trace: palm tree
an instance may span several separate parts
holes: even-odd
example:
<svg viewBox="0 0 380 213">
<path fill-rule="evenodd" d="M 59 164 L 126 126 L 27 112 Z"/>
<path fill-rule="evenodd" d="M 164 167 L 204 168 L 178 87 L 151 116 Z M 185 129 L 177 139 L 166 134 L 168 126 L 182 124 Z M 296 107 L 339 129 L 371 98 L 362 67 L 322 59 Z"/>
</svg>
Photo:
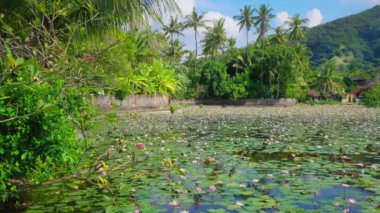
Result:
<svg viewBox="0 0 380 213">
<path fill-rule="evenodd" d="M 256 11 L 249 6 L 245 5 L 243 9 L 240 9 L 240 15 L 238 16 L 234 16 L 233 19 L 239 22 L 240 30 L 239 28 L 240 32 L 243 28 L 244 26 L 246 29 L 246 57 L 248 57 L 248 50 L 249 36 L 249 32 L 254 24 L 255 20 L 254 21 L 253 13 Z"/>
<path fill-rule="evenodd" d="M 159 22 L 164 12 L 175 14 L 181 14 L 178 6 L 176 0 L 83 0 L 79 1 L 63 0 L 55 0 L 53 5 L 51 0 L 19 0 L 17 1 L 0 1 L 0 14 L 6 14 L 3 21 L 11 25 L 18 25 L 34 19 L 45 20 L 45 27 L 51 31 L 53 27 L 57 31 L 67 27 L 67 23 L 71 23 L 71 26 L 76 26 L 91 28 L 91 31 L 104 31 L 110 28 L 117 28 L 127 25 L 130 27 L 148 23 L 149 17 Z"/>
<path fill-rule="evenodd" d="M 216 20 L 213 20 L 213 26 L 211 27 L 207 27 L 207 31 L 205 37 L 205 38 L 202 42 L 204 43 L 203 48 L 203 52 L 207 55 L 215 56 L 220 52 L 218 51 L 223 51 L 223 49 L 227 40 L 226 31 L 224 27 L 225 19 L 220 19 Z"/>
<path fill-rule="evenodd" d="M 337 74 L 336 63 L 334 59 L 332 59 L 324 64 L 321 68 L 318 77 L 315 87 L 319 90 L 321 95 L 323 98 L 327 98 L 331 95 L 339 93 L 340 89 L 340 87 L 339 83 L 341 79 Z"/>
<path fill-rule="evenodd" d="M 276 16 L 272 14 L 273 9 L 268 6 L 269 5 L 261 4 L 258 11 L 258 16 L 254 17 L 255 21 L 256 19 L 255 25 L 259 34 L 257 41 L 264 41 L 265 39 L 266 34 L 270 29 L 271 28 L 270 23 L 271 19 L 272 19 Z"/>
<path fill-rule="evenodd" d="M 234 38 L 228 38 L 226 43 L 228 44 L 226 45 L 228 49 L 229 50 L 233 51 L 236 50 L 236 39 Z"/>
<path fill-rule="evenodd" d="M 204 20 L 204 14 L 199 15 L 196 10 L 196 8 L 193 8 L 193 10 L 191 14 L 186 16 L 185 19 L 185 27 L 188 28 L 193 28 L 194 32 L 195 44 L 195 58 L 197 58 L 198 54 L 198 29 L 206 26 L 206 24 L 207 20 Z M 196 66 L 196 59 L 195 61 L 195 68 Z"/>
<path fill-rule="evenodd" d="M 304 37 L 303 29 L 308 21 L 308 19 L 302 19 L 298 14 L 292 17 L 291 17 L 289 21 L 287 21 L 287 23 L 289 26 L 289 30 L 290 34 L 289 37 L 291 41 L 296 42 L 302 41 L 302 40 Z"/>
<path fill-rule="evenodd" d="M 271 43 L 275 45 L 284 44 L 287 40 L 285 32 L 282 27 L 278 27 L 275 29 L 275 33 L 271 39 Z"/>
<path fill-rule="evenodd" d="M 175 61 L 180 61 L 187 52 L 188 51 L 183 50 L 183 49 L 185 45 L 184 43 L 177 39 L 176 39 L 173 44 L 174 45 L 174 49 L 172 48 L 170 48 L 164 51 L 165 56 L 167 56 Z"/>
<path fill-rule="evenodd" d="M 169 25 L 165 25 L 163 24 L 162 28 L 165 34 L 170 36 L 170 42 L 172 47 L 172 51 L 175 52 L 174 41 L 174 37 L 179 35 L 183 35 L 182 30 L 183 32 L 184 27 L 183 24 L 178 21 L 178 17 L 173 18 L 171 15 Z"/>
</svg>

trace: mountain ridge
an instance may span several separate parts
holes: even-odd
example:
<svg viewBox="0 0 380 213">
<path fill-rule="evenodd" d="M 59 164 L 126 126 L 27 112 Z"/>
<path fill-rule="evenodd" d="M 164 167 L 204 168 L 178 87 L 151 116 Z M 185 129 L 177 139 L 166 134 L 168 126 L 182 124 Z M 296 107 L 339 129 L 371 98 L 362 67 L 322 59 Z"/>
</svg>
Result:
<svg viewBox="0 0 380 213">
<path fill-rule="evenodd" d="M 332 58 L 336 58 L 342 70 L 355 69 L 370 70 L 380 66 L 380 4 L 372 8 L 362 12 L 335 20 L 315 27 L 308 30 L 306 34 L 306 43 L 312 53 L 311 61 L 314 66 L 317 66 Z"/>
</svg>

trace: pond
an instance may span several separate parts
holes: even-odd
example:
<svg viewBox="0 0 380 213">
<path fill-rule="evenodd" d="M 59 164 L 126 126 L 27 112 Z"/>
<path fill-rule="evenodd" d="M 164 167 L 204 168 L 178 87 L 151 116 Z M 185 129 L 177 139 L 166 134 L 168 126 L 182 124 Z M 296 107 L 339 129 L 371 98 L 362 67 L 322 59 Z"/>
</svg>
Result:
<svg viewBox="0 0 380 213">
<path fill-rule="evenodd" d="M 87 160 L 77 176 L 48 182 L 35 187 L 25 194 L 24 199 L 30 207 L 25 212 L 258 212 L 300 212 L 312 210 L 318 212 L 375 212 L 380 210 L 380 110 L 366 108 L 359 106 L 298 106 L 285 108 L 275 107 L 199 107 L 195 106 L 183 109 L 173 114 L 166 112 L 120 113 L 117 120 L 101 118 L 97 127 L 90 133 L 93 147 L 86 156 Z"/>
</svg>

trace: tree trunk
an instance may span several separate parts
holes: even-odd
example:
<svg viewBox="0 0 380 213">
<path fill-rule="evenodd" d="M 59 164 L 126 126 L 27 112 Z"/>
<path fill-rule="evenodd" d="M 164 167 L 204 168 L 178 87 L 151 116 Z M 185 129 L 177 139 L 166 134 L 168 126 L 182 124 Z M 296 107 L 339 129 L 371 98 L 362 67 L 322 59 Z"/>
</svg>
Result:
<svg viewBox="0 0 380 213">
<path fill-rule="evenodd" d="M 247 35 L 246 40 L 246 57 L 248 60 L 248 46 L 249 40 L 248 35 L 249 37 L 249 31 L 247 27 L 246 32 L 246 37 Z"/>
<path fill-rule="evenodd" d="M 198 45 L 197 36 L 197 32 L 195 29 L 195 54 L 194 67 L 195 71 L 196 69 L 197 65 L 196 67 L 198 52 Z"/>
</svg>

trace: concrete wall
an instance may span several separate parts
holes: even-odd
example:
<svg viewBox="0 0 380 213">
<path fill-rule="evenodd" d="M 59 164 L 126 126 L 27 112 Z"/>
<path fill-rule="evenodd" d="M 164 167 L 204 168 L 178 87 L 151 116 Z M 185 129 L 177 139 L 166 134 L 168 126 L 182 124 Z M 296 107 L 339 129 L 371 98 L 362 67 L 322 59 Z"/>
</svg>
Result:
<svg viewBox="0 0 380 213">
<path fill-rule="evenodd" d="M 99 96 L 95 98 L 94 99 L 94 103 L 100 110 L 105 111 L 109 111 L 113 109 L 126 110 L 133 110 L 156 109 L 167 109 L 169 105 L 169 100 L 167 96 L 163 95 L 132 95 L 122 101 L 118 100 L 111 96 Z"/>
<path fill-rule="evenodd" d="M 208 105 L 215 105 L 248 106 L 293 106 L 297 104 L 297 99 L 248 99 L 233 101 L 229 100 L 217 99 L 201 99 L 179 100 L 169 100 L 168 96 L 162 95 L 132 95 L 122 101 L 118 100 L 111 96 L 99 96 L 94 98 L 93 102 L 100 110 L 105 111 L 109 111 L 113 109 L 126 110 L 134 110 L 157 109 L 168 109 L 170 104 L 178 104 L 201 105 L 199 104 Z"/>
<path fill-rule="evenodd" d="M 229 100 L 217 99 L 193 99 L 191 100 L 170 100 L 170 104 L 184 104 L 197 105 L 201 104 L 206 105 L 222 105 L 241 106 L 293 106 L 297 104 L 297 100 L 295 99 L 246 99 L 234 101 Z"/>
</svg>

